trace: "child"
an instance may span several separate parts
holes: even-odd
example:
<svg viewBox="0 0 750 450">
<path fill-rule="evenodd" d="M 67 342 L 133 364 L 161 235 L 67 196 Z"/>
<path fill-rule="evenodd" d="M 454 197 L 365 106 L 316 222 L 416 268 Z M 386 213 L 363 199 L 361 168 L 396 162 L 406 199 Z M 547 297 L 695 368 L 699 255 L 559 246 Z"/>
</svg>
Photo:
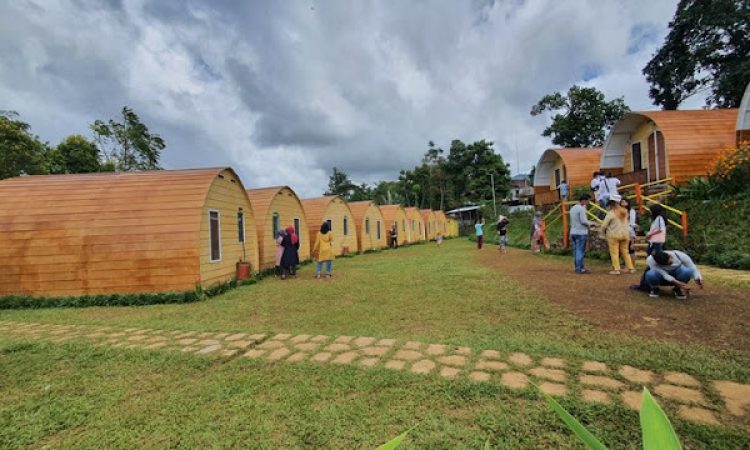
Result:
<svg viewBox="0 0 750 450">
<path fill-rule="evenodd" d="M 535 212 L 530 231 L 531 247 L 531 251 L 537 253 L 541 251 L 541 241 L 543 240 L 542 231 L 542 216 L 541 212 Z"/>
<path fill-rule="evenodd" d="M 507 239 L 507 228 L 509 221 L 504 215 L 500 215 L 497 222 L 496 226 L 498 238 L 499 250 L 502 253 L 506 253 Z"/>
<path fill-rule="evenodd" d="M 441 233 L 439 231 L 436 236 L 436 244 L 438 248 L 441 247 L 442 242 L 443 238 Z"/>
<path fill-rule="evenodd" d="M 485 224 L 484 218 L 480 219 L 482 220 L 477 220 L 475 224 L 475 230 L 477 241 L 477 246 L 478 250 L 481 250 L 483 246 L 484 240 L 484 232 L 483 227 Z"/>
<path fill-rule="evenodd" d="M 666 228 L 665 211 L 661 205 L 656 204 L 656 205 L 651 206 L 650 210 L 652 218 L 650 229 L 646 236 L 648 243 L 647 253 L 649 256 L 663 251 L 667 232 Z"/>
</svg>

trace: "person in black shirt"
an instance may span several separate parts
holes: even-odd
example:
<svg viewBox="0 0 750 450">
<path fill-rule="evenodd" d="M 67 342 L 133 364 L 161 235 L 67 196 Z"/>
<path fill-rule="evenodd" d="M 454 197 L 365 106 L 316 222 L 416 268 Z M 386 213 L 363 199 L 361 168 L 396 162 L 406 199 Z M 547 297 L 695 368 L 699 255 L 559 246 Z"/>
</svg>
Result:
<svg viewBox="0 0 750 450">
<path fill-rule="evenodd" d="M 502 253 L 506 253 L 507 239 L 507 228 L 509 221 L 507 217 L 500 215 L 496 224 L 499 245 L 499 249 Z"/>
</svg>

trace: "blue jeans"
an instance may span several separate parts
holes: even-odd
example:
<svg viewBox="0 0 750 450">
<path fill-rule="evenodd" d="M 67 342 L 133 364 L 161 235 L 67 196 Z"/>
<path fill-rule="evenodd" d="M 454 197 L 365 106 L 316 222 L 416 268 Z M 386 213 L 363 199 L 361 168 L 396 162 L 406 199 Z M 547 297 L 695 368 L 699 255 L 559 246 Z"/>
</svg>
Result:
<svg viewBox="0 0 750 450">
<path fill-rule="evenodd" d="M 645 274 L 646 283 L 653 289 L 657 288 L 660 286 L 669 286 L 672 284 L 667 282 L 659 272 L 649 269 Z M 687 283 L 694 277 L 694 271 L 684 266 L 680 266 L 674 270 L 667 273 L 679 281 Z"/>
<path fill-rule="evenodd" d="M 326 266 L 326 272 L 327 274 L 331 274 L 332 268 L 332 260 L 327 260 L 326 262 L 325 260 Z M 317 264 L 317 274 L 320 274 L 322 269 L 323 263 L 323 261 L 318 261 Z"/>
<path fill-rule="evenodd" d="M 580 273 L 580 272 L 584 271 L 584 259 L 588 235 L 571 234 L 571 239 L 573 246 L 573 254 L 575 267 L 575 271 Z"/>
</svg>

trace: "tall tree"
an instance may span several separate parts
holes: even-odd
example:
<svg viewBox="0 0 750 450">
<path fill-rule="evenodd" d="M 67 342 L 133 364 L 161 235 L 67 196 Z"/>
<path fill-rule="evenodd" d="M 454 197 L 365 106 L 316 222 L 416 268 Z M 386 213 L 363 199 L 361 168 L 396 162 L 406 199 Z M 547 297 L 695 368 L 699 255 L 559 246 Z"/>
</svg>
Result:
<svg viewBox="0 0 750 450">
<path fill-rule="evenodd" d="M 105 161 L 117 170 L 124 171 L 161 169 L 159 162 L 161 151 L 166 147 L 163 139 L 158 135 L 150 133 L 147 126 L 141 122 L 137 114 L 131 108 L 123 107 L 122 112 L 122 123 L 110 118 L 106 123 L 97 119 L 91 126 L 95 139 L 104 153 Z"/>
<path fill-rule="evenodd" d="M 574 85 L 569 90 L 566 96 L 558 92 L 544 96 L 531 110 L 531 115 L 536 116 L 548 111 L 557 113 L 552 116 L 552 123 L 541 134 L 546 137 L 552 136 L 552 142 L 556 145 L 567 147 L 581 147 L 602 146 L 607 132 L 616 121 L 626 112 L 630 110 L 622 97 L 607 101 L 603 93 L 592 87 L 581 87 Z"/>
<path fill-rule="evenodd" d="M 11 111 L 0 111 L 0 179 L 18 176 L 22 174 L 44 174 L 48 172 L 47 155 L 49 150 L 46 144 L 40 141 L 38 137 L 30 133 L 30 125 L 18 119 L 18 113 Z"/>
<path fill-rule="evenodd" d="M 745 88 L 750 82 L 750 0 L 680 0 L 675 15 L 669 25 L 670 30 L 662 46 L 644 68 L 643 72 L 651 86 L 649 93 L 655 104 L 669 110 L 675 109 L 688 97 L 705 90 L 711 91 L 706 100 L 707 106 L 730 107 L 739 107 Z"/>
<path fill-rule="evenodd" d="M 493 149 L 493 142 L 484 140 L 477 141 L 468 145 L 459 140 L 453 140 L 451 146 L 446 167 L 454 189 L 455 203 L 447 206 L 449 208 L 469 202 L 475 203 L 492 199 L 492 182 L 494 177 L 495 192 L 496 198 L 504 198 L 509 190 L 510 180 L 510 172 L 508 166 L 498 154 Z"/>
<path fill-rule="evenodd" d="M 328 189 L 323 195 L 338 195 L 349 201 L 357 186 L 351 181 L 346 173 L 333 166 L 332 172 L 329 178 Z"/>
<path fill-rule="evenodd" d="M 102 170 L 101 161 L 101 155 L 99 150 L 94 143 L 79 135 L 72 135 L 65 138 L 52 152 L 52 158 L 55 162 L 50 171 L 54 173 L 83 173 L 98 172 Z"/>
</svg>

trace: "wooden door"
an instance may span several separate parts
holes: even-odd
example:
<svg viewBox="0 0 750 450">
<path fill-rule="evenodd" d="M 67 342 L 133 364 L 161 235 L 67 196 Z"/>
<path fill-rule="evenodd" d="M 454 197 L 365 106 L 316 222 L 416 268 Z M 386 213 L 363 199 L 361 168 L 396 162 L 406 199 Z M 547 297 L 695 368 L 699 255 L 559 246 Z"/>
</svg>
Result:
<svg viewBox="0 0 750 450">
<path fill-rule="evenodd" d="M 649 154 L 648 171 L 649 181 L 655 181 L 661 179 L 666 178 L 667 174 L 666 169 L 666 152 L 663 134 L 657 131 L 649 136 L 648 142 Z M 656 141 L 654 138 L 656 135 Z"/>
</svg>

